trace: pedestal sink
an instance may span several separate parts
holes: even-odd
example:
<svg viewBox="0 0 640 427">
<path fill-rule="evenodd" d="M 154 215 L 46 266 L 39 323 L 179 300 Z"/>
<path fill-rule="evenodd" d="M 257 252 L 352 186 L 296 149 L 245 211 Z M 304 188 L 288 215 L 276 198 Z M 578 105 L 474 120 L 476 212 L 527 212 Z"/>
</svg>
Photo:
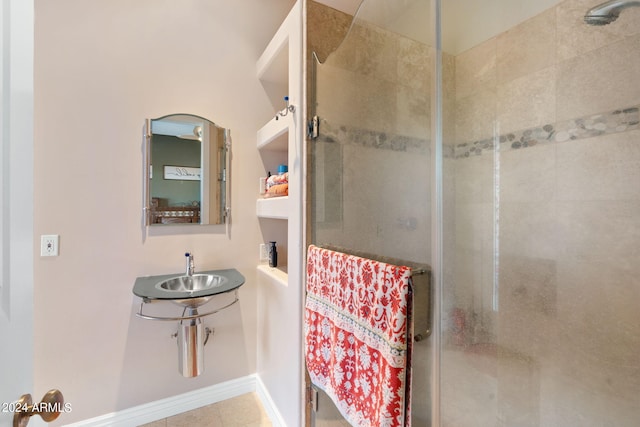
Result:
<svg viewBox="0 0 640 427">
<path fill-rule="evenodd" d="M 204 370 L 203 357 L 207 334 L 201 320 L 202 317 L 214 314 L 238 302 L 237 290 L 245 281 L 244 277 L 235 269 L 207 271 L 191 275 L 178 274 L 142 277 L 137 278 L 133 288 L 133 293 L 143 299 L 137 316 L 150 320 L 179 321 L 177 336 L 179 351 L 179 372 L 186 377 L 194 377 L 198 375 Z M 160 301 L 167 301 L 184 307 L 182 315 L 174 317 L 151 316 L 143 313 L 143 305 Z M 235 292 L 235 298 L 231 303 L 202 314 L 198 313 L 197 308 L 208 302 L 218 295 L 230 292 Z"/>
<path fill-rule="evenodd" d="M 244 283 L 245 279 L 236 269 L 223 269 L 206 271 L 191 275 L 180 274 L 140 277 L 136 279 L 132 292 L 146 302 L 153 302 L 159 300 L 169 301 L 185 307 L 197 307 L 204 304 L 217 295 L 236 290 Z"/>
</svg>

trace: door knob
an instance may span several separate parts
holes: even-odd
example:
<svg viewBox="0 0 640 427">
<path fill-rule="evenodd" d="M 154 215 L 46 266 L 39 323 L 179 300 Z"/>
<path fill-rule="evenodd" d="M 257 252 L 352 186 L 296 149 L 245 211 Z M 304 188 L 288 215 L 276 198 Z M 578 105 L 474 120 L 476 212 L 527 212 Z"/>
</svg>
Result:
<svg viewBox="0 0 640 427">
<path fill-rule="evenodd" d="M 13 427 L 27 427 L 30 417 L 37 414 L 46 422 L 54 421 L 59 416 L 64 404 L 64 399 L 62 393 L 56 389 L 51 389 L 43 397 L 40 403 L 33 404 L 32 397 L 29 393 L 21 396 L 17 403 L 17 409 L 13 418 Z"/>
</svg>

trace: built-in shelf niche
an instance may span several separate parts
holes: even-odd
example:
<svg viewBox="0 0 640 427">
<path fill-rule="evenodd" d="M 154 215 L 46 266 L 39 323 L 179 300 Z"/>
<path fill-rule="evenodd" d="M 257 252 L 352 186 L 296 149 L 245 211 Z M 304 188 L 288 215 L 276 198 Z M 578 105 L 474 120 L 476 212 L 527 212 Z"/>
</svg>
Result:
<svg viewBox="0 0 640 427">
<path fill-rule="evenodd" d="M 288 152 L 288 135 L 289 125 L 291 120 L 289 116 L 281 117 L 276 120 L 275 117 L 265 124 L 257 133 L 257 147 L 259 150 L 278 151 L 286 153 Z"/>
<path fill-rule="evenodd" d="M 275 117 L 271 120 L 257 132 L 257 148 L 259 149 L 265 169 L 272 173 L 276 173 L 278 164 L 288 164 L 289 126 L 290 118 L 285 116 L 276 120 Z M 287 195 L 283 197 L 261 198 L 257 199 L 256 212 L 260 218 L 288 219 L 288 205 L 289 199 Z"/>
<path fill-rule="evenodd" d="M 287 24 L 283 24 L 274 36 L 257 62 L 257 75 L 268 97 L 274 108 L 274 113 L 257 132 L 256 139 L 259 152 L 266 172 L 277 173 L 278 165 L 282 164 L 289 165 L 291 155 L 290 150 L 295 150 L 293 113 L 289 112 L 284 116 L 279 116 L 278 112 L 284 110 L 286 106 L 285 97 L 290 95 L 290 81 L 289 77 L 290 57 L 289 32 Z M 289 196 L 267 198 L 258 197 L 256 204 L 256 214 L 260 220 L 263 237 L 277 241 L 279 246 L 285 249 L 289 246 L 289 237 L 286 223 L 277 223 L 282 220 L 288 221 L 291 210 L 291 200 Z M 264 274 L 273 273 L 278 281 L 286 285 L 287 279 L 286 265 L 287 259 L 279 254 L 279 267 L 275 269 L 261 265 L 257 268 Z"/>
<path fill-rule="evenodd" d="M 278 164 L 287 164 L 289 173 L 289 194 L 285 197 L 264 198 L 257 196 L 256 211 L 259 222 L 261 240 L 265 242 L 276 241 L 278 249 L 278 266 L 274 269 L 263 263 L 257 264 L 257 315 L 262 326 L 258 339 L 257 366 L 266 391 L 271 394 L 274 402 L 282 411 L 283 425 L 302 425 L 303 413 L 301 405 L 291 405 L 304 391 L 304 380 L 299 369 L 290 368 L 301 363 L 300 350 L 302 346 L 302 319 L 300 310 L 296 309 L 301 304 L 304 286 L 304 252 L 302 246 L 304 233 L 303 209 L 304 169 L 306 164 L 303 160 L 304 142 L 303 69 L 303 25 L 304 1 L 296 2 L 258 60 L 256 66 L 256 73 L 264 90 L 263 94 L 273 106 L 256 130 L 256 150 L 260 157 L 265 176 L 267 171 L 277 173 Z M 285 96 L 289 98 L 290 109 L 286 109 Z M 274 119 L 280 111 L 285 115 Z"/>
<path fill-rule="evenodd" d="M 287 32 L 281 27 L 268 45 L 263 53 L 257 62 L 257 75 L 274 108 L 279 109 L 284 108 L 284 97 L 289 95 L 289 40 Z"/>
<path fill-rule="evenodd" d="M 257 267 L 258 272 L 263 275 L 281 285 L 286 287 L 288 284 L 288 280 L 287 267 L 285 266 L 273 268 L 265 264 L 262 264 Z"/>
<path fill-rule="evenodd" d="M 257 147 L 260 152 L 266 172 L 277 173 L 277 165 L 289 163 L 290 130 L 293 114 L 290 113 L 283 117 L 277 117 L 277 112 L 285 108 L 284 97 L 289 95 L 289 35 L 284 24 L 274 36 L 257 62 L 257 74 L 266 93 L 274 106 L 274 114 L 257 133 Z M 280 219 L 287 220 L 289 215 L 289 197 L 258 198 L 256 205 L 257 216 L 261 218 Z"/>
</svg>

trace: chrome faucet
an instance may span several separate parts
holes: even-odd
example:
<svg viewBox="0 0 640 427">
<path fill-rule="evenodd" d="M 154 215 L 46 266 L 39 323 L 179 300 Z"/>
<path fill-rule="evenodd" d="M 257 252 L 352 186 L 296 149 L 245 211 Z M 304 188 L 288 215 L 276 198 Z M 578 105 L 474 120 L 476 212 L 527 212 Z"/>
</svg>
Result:
<svg viewBox="0 0 640 427">
<path fill-rule="evenodd" d="M 186 275 L 191 277 L 194 273 L 195 268 L 193 254 L 188 252 L 185 253 L 186 261 Z"/>
</svg>

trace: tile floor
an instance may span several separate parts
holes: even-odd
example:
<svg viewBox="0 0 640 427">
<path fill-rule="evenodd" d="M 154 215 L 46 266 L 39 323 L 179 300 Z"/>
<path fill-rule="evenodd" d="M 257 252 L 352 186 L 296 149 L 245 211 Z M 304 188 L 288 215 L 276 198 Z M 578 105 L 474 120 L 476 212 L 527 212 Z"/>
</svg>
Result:
<svg viewBox="0 0 640 427">
<path fill-rule="evenodd" d="M 217 427 L 272 427 L 271 422 L 266 414 L 256 393 L 248 393 L 243 395 L 177 415 L 140 426 L 141 427 L 206 427 L 210 426 Z"/>
</svg>

